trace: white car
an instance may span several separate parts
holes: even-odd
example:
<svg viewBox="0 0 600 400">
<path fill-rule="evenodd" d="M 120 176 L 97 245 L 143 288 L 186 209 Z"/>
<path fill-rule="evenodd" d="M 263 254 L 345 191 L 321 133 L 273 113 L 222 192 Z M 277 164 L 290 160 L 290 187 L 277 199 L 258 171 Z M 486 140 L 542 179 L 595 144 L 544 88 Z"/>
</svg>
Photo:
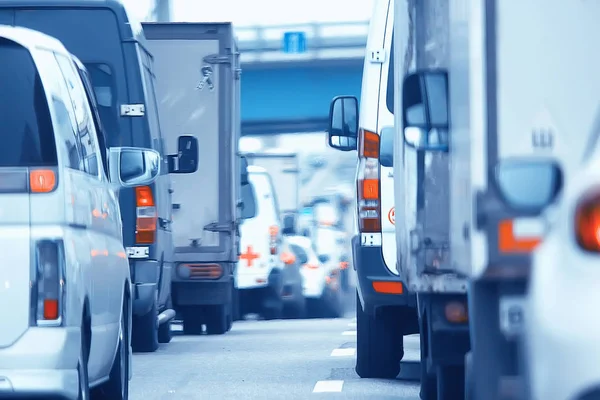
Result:
<svg viewBox="0 0 600 400">
<path fill-rule="evenodd" d="M 533 400 L 544 399 L 567 399 L 588 400 L 600 398 L 600 369 L 598 365 L 600 358 L 600 322 L 597 307 L 600 302 L 600 166 L 600 160 L 594 160 L 566 182 L 562 199 L 555 209 L 547 209 L 548 233 L 533 254 L 529 292 L 525 305 L 525 328 L 523 332 L 525 372 L 528 382 L 529 398 Z"/>
<path fill-rule="evenodd" d="M 110 400 L 127 399 L 131 367 L 131 300 L 133 295 L 128 261 L 122 242 L 122 224 L 117 192 L 120 188 L 151 184 L 160 173 L 160 155 L 152 150 L 119 147 L 106 150 L 93 95 L 83 83 L 75 59 L 58 40 L 39 32 L 23 28 L 0 26 L 0 137 L 2 141 L 0 148 L 0 252 L 4 261 L 0 270 L 0 303 L 4 306 L 0 312 L 0 398 L 60 397 L 70 399 L 89 399 L 91 387 L 99 398 Z"/>
<path fill-rule="evenodd" d="M 312 240 L 303 236 L 287 236 L 289 245 L 297 260 L 301 267 L 301 274 L 303 278 L 303 293 L 307 303 L 307 315 L 310 317 L 327 317 L 334 318 L 341 317 L 343 312 L 339 269 L 331 268 L 320 260 L 313 249 Z"/>
</svg>

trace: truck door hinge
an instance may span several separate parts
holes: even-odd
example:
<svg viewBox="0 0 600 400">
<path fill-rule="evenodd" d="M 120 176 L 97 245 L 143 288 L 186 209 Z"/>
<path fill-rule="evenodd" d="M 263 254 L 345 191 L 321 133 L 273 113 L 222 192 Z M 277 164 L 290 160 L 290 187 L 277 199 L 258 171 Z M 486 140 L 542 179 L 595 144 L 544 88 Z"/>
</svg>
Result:
<svg viewBox="0 0 600 400">
<path fill-rule="evenodd" d="M 227 64 L 231 65 L 232 63 L 232 55 L 212 54 L 213 55 L 208 55 L 203 58 L 204 63 L 211 64 Z"/>
<path fill-rule="evenodd" d="M 122 104 L 120 107 L 120 115 L 122 116 L 135 117 L 140 116 L 144 116 L 145 114 L 145 105 L 143 104 Z"/>
<path fill-rule="evenodd" d="M 385 49 L 381 48 L 382 49 L 372 49 L 368 51 L 369 62 L 372 63 L 381 64 L 385 63 L 387 54 Z"/>
<path fill-rule="evenodd" d="M 232 221 L 220 224 L 216 222 L 210 223 L 205 226 L 204 225 L 204 230 L 212 232 L 220 232 L 231 233 L 235 231 L 236 230 L 236 226 L 237 224 L 233 221 Z"/>
</svg>

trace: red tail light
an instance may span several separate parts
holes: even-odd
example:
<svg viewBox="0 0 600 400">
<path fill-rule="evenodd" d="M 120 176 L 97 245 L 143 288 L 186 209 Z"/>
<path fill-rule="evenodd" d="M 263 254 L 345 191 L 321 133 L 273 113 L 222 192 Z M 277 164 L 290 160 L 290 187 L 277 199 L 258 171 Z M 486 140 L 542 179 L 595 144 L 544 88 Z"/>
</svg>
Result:
<svg viewBox="0 0 600 400">
<path fill-rule="evenodd" d="M 277 254 L 278 250 L 277 245 L 277 236 L 279 231 L 279 227 L 275 225 L 269 227 L 270 245 L 270 254 L 273 255 Z"/>
<path fill-rule="evenodd" d="M 157 214 L 152 191 L 149 186 L 136 187 L 136 216 L 136 243 L 141 244 L 153 244 L 156 238 L 157 220 Z"/>
<path fill-rule="evenodd" d="M 575 234 L 578 245 L 585 251 L 600 253 L 600 191 L 596 191 L 583 196 L 577 207 L 575 215 Z"/>
<path fill-rule="evenodd" d="M 359 167 L 357 183 L 357 191 L 359 228 L 361 232 L 370 233 L 381 232 L 380 203 L 380 177 L 379 150 L 379 136 L 375 133 L 361 129 L 359 136 Z"/>
</svg>

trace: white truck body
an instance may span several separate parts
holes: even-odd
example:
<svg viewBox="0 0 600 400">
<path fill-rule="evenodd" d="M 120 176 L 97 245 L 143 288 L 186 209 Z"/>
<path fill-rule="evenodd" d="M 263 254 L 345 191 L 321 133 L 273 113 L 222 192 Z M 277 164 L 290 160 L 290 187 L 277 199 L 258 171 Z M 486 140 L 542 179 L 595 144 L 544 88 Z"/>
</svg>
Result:
<svg viewBox="0 0 600 400">
<path fill-rule="evenodd" d="M 253 165 L 265 168 L 268 173 L 271 177 L 276 193 L 279 208 L 282 214 L 291 213 L 297 214 L 299 206 L 299 162 L 297 153 L 283 152 L 262 152 L 260 153 L 244 153 L 248 160 L 249 165 Z"/>
<path fill-rule="evenodd" d="M 398 263 L 411 291 L 418 292 L 466 293 L 466 279 L 458 274 L 456 268 L 451 264 L 450 251 L 450 217 L 452 184 L 451 180 L 449 154 L 440 152 L 429 152 L 420 156 L 415 149 L 408 146 L 404 140 L 402 113 L 402 83 L 406 74 L 422 68 L 448 68 L 451 62 L 452 52 L 449 47 L 449 34 L 451 30 L 449 4 L 446 0 L 428 0 L 415 4 L 408 0 L 396 0 L 394 31 L 394 63 L 396 87 L 394 112 L 396 129 L 394 159 L 396 240 L 397 246 Z M 454 121 L 454 112 L 462 112 L 451 107 L 450 121 Z"/>
<path fill-rule="evenodd" d="M 154 57 L 157 80 L 157 100 L 161 126 L 167 138 L 165 145 L 168 152 L 177 152 L 176 137 L 184 132 L 199 139 L 199 169 L 193 174 L 173 176 L 173 217 L 172 228 L 177 262 L 218 262 L 237 263 L 239 235 L 235 233 L 239 218 L 237 203 L 240 193 L 239 159 L 237 152 L 240 133 L 239 104 L 239 55 L 230 23 L 215 24 L 211 23 L 158 23 L 144 25 L 149 48 Z"/>
</svg>

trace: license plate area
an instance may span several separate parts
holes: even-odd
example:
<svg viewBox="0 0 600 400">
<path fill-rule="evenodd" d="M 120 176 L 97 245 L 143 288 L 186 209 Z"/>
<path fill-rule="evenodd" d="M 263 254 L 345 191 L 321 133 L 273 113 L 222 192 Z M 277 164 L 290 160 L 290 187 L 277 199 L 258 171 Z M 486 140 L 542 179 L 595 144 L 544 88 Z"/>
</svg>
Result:
<svg viewBox="0 0 600 400">
<path fill-rule="evenodd" d="M 520 335 L 523 329 L 524 323 L 524 296 L 510 295 L 512 296 L 501 296 L 499 303 L 499 323 L 501 332 L 508 337 L 514 337 Z"/>
</svg>

